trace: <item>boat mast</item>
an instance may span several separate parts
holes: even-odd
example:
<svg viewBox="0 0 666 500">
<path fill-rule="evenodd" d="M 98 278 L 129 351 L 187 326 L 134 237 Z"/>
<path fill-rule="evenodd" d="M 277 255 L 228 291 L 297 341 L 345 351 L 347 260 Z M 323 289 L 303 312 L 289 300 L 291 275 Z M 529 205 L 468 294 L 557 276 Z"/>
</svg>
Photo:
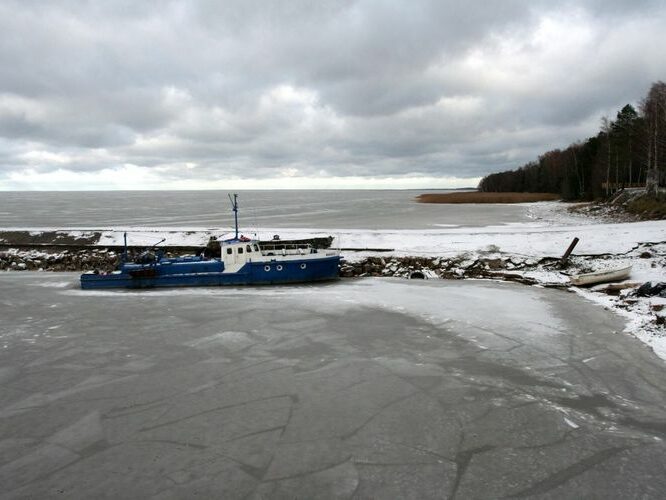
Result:
<svg viewBox="0 0 666 500">
<path fill-rule="evenodd" d="M 232 209 L 234 213 L 235 227 L 235 239 L 237 240 L 239 235 L 238 228 L 238 209 L 237 194 L 233 194 L 233 199 L 231 194 L 228 194 L 229 198 L 232 204 Z"/>
</svg>

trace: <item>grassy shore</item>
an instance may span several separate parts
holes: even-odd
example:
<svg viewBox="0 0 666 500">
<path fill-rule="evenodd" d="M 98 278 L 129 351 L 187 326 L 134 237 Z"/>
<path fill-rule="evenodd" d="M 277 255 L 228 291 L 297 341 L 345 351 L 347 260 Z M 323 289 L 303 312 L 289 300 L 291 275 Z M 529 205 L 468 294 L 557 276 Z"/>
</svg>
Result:
<svg viewBox="0 0 666 500">
<path fill-rule="evenodd" d="M 626 208 L 627 212 L 638 216 L 644 220 L 662 220 L 666 219 L 666 197 L 662 196 L 656 198 L 647 196 L 640 197 L 627 203 Z"/>
<path fill-rule="evenodd" d="M 437 193 L 425 194 L 417 195 L 417 201 L 421 203 L 446 203 L 453 204 L 476 203 L 518 203 L 544 201 L 551 201 L 560 199 L 559 195 L 552 193 L 536 193 L 514 192 L 485 192 L 472 191 L 468 192 Z"/>
</svg>

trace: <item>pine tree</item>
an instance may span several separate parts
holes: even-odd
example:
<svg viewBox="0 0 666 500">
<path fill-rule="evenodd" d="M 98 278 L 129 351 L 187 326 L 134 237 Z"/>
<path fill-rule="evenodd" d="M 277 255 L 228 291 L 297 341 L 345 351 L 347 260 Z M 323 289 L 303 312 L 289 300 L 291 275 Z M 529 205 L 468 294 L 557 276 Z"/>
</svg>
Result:
<svg viewBox="0 0 666 500">
<path fill-rule="evenodd" d="M 635 138 L 638 132 L 639 120 L 638 114 L 634 107 L 627 103 L 617 114 L 616 120 L 613 124 L 613 135 L 616 141 L 615 150 L 617 161 L 616 165 L 619 171 L 616 171 L 616 182 L 622 181 L 623 186 L 626 183 L 630 185 L 633 181 L 633 160 L 634 144 Z"/>
</svg>

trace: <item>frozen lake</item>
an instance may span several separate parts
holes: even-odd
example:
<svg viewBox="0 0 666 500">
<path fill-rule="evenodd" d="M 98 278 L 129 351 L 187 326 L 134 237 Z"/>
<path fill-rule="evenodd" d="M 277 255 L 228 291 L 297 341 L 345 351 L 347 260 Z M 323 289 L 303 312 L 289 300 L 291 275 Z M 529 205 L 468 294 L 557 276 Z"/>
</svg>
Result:
<svg viewBox="0 0 666 500">
<path fill-rule="evenodd" d="M 7 273 L 0 274 L 0 498 L 191 498 L 500 498 L 664 498 L 666 459 L 666 371 L 662 362 L 639 341 L 618 332 L 624 325 L 615 315 L 564 292 L 499 283 L 383 280 L 344 280 L 329 285 L 268 288 L 171 290 L 139 292 L 84 292 L 77 289 L 75 274 Z"/>
<path fill-rule="evenodd" d="M 291 191 L 240 191 L 240 225 L 245 230 L 260 227 L 291 228 L 390 229 L 425 229 L 451 225 L 473 227 L 530 221 L 524 206 L 510 205 L 438 205 L 417 203 L 414 198 L 428 190 L 342 190 L 320 191 L 295 190 Z M 0 192 L 0 227 L 57 227 L 61 228 L 82 227 L 104 228 L 113 226 L 218 228 L 232 226 L 233 217 L 226 191 L 113 191 L 105 192 Z"/>
</svg>

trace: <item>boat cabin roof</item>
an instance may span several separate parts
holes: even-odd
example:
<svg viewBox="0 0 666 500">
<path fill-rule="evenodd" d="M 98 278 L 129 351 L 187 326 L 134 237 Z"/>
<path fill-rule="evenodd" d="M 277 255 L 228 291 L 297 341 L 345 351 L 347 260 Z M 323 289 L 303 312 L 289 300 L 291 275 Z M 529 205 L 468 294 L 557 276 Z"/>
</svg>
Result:
<svg viewBox="0 0 666 500">
<path fill-rule="evenodd" d="M 260 241 L 249 238 L 242 236 L 239 238 L 233 238 L 225 240 L 220 240 L 220 245 L 225 246 L 239 244 L 259 244 L 259 242 Z"/>
</svg>

